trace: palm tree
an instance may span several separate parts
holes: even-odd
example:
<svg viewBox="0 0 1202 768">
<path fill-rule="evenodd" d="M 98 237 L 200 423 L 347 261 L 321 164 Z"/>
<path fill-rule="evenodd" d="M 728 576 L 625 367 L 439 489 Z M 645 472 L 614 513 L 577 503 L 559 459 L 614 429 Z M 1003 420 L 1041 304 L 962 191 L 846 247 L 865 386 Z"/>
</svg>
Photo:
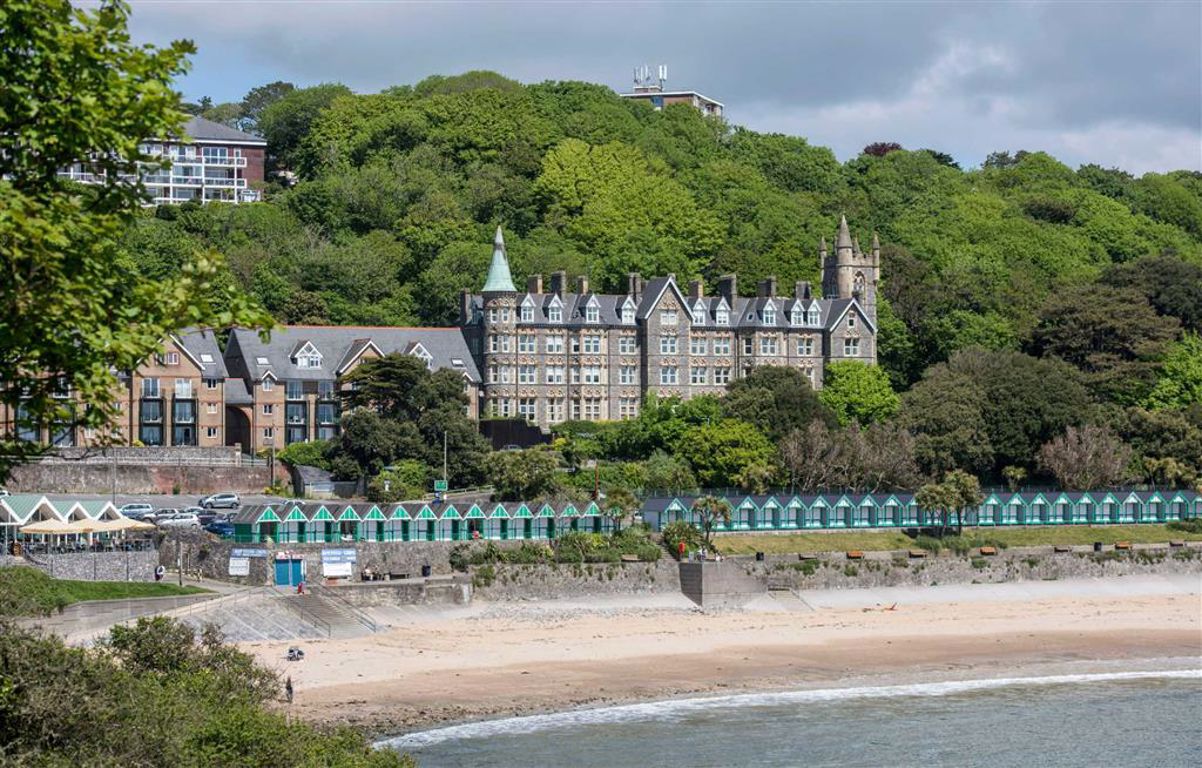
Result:
<svg viewBox="0 0 1202 768">
<path fill-rule="evenodd" d="M 712 549 L 712 531 L 720 520 L 724 525 L 729 525 L 731 517 L 731 506 L 726 499 L 707 494 L 695 500 L 692 506 L 692 510 L 700 520 L 704 542 L 706 549 Z"/>
<path fill-rule="evenodd" d="M 615 532 L 620 532 L 624 523 L 632 518 L 641 509 L 641 502 L 633 492 L 625 488 L 613 488 L 606 491 L 603 508 L 604 513 L 614 524 Z"/>
</svg>

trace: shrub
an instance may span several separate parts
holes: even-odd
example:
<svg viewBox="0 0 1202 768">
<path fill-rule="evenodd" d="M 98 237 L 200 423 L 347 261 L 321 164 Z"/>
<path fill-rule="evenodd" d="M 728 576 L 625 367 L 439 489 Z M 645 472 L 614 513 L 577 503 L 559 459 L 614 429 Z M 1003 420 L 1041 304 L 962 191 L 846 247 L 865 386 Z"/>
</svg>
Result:
<svg viewBox="0 0 1202 768">
<path fill-rule="evenodd" d="M 313 466 L 327 471 L 331 469 L 331 465 L 325 454 L 331 441 L 292 442 L 277 454 L 278 460 L 293 466 Z"/>
<path fill-rule="evenodd" d="M 973 568 L 978 570 L 983 569 L 987 566 L 987 561 L 982 557 L 973 557 L 971 560 L 971 564 Z"/>
<path fill-rule="evenodd" d="M 847 565 L 843 570 L 844 575 L 848 577 L 854 577 L 858 575 L 859 571 L 857 567 L 853 565 Z"/>
<path fill-rule="evenodd" d="M 682 541 L 685 545 L 686 552 L 694 550 L 700 547 L 703 541 L 703 536 L 700 530 L 692 524 L 685 521 L 674 521 L 664 526 L 662 530 L 663 540 L 674 557 L 679 558 L 679 546 Z"/>
<path fill-rule="evenodd" d="M 1167 523 L 1167 528 L 1171 530 L 1198 534 L 1202 534 L 1202 518 L 1195 520 L 1189 520 L 1175 521 Z"/>
<path fill-rule="evenodd" d="M 478 588 L 491 586 L 494 582 L 496 578 L 495 568 L 492 564 L 479 566 L 473 574 L 473 586 Z"/>
</svg>

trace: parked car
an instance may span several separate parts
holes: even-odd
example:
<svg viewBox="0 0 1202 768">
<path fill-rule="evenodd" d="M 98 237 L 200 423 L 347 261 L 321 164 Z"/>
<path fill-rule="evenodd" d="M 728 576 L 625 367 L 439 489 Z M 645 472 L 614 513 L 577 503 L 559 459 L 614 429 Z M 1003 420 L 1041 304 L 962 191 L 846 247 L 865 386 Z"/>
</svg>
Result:
<svg viewBox="0 0 1202 768">
<path fill-rule="evenodd" d="M 200 528 L 201 524 L 197 516 L 194 514 L 186 512 L 175 511 L 174 513 L 156 518 L 155 524 L 161 527 L 182 528 Z"/>
<path fill-rule="evenodd" d="M 232 523 L 221 521 L 215 521 L 204 526 L 204 530 L 215 535 L 226 538 L 233 536 L 235 529 Z"/>
<path fill-rule="evenodd" d="M 144 521 L 157 523 L 161 520 L 168 518 L 180 511 L 175 508 L 160 508 L 143 516 Z"/>
<path fill-rule="evenodd" d="M 136 520 L 141 520 L 154 513 L 154 508 L 151 504 L 145 503 L 127 503 L 117 510 L 124 516 Z"/>
<path fill-rule="evenodd" d="M 199 505 L 206 509 L 226 508 L 227 509 L 238 509 L 240 506 L 240 499 L 236 493 L 217 493 L 203 498 L 199 501 Z"/>
<path fill-rule="evenodd" d="M 5 488 L 4 487 L 0 487 L 0 497 L 6 497 L 10 496 L 10 495 L 9 491 Z"/>
</svg>

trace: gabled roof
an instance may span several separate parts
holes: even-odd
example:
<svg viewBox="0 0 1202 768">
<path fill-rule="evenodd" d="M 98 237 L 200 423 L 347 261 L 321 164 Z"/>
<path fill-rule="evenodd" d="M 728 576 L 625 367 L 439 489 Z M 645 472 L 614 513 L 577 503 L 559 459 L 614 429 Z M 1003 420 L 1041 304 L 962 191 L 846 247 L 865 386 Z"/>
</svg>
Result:
<svg viewBox="0 0 1202 768">
<path fill-rule="evenodd" d="M 278 326 L 271 331 L 267 341 L 262 341 L 257 331 L 234 328 L 226 351 L 228 367 L 240 376 L 258 380 L 270 373 L 278 379 L 301 380 L 331 380 L 344 371 L 370 348 L 380 355 L 410 352 L 417 343 L 432 356 L 434 369 L 449 368 L 463 373 L 473 382 L 480 382 L 479 373 L 460 328 L 368 327 L 362 326 Z M 293 350 L 303 346 L 304 342 L 310 342 L 326 362 L 322 368 L 298 368 L 292 358 Z M 269 361 L 265 366 L 256 363 L 260 357 Z M 338 360 L 338 365 L 332 368 L 327 363 Z"/>
</svg>

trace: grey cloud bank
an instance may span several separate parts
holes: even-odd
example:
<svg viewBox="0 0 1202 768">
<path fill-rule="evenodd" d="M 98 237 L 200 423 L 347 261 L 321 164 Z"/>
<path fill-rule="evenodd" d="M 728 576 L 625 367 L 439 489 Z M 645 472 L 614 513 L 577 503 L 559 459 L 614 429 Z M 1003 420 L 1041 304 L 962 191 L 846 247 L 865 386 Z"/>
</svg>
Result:
<svg viewBox="0 0 1202 768">
<path fill-rule="evenodd" d="M 238 99 L 253 86 L 281 78 L 301 84 L 338 81 L 364 92 L 472 69 L 492 69 L 519 80 L 582 79 L 625 90 L 634 64 L 668 62 L 672 86 L 693 88 L 725 103 L 732 123 L 804 136 L 846 158 L 871 141 L 888 140 L 950 152 L 965 165 L 978 165 L 989 152 L 1002 149 L 1045 149 L 1071 165 L 1093 162 L 1138 173 L 1177 169 L 1202 170 L 1202 2 L 1090 3 L 812 3 L 644 3 L 640 4 L 508 3 L 268 2 L 236 5 L 207 2 L 135 2 L 132 27 L 138 39 L 153 43 L 188 36 L 199 46 L 192 73 L 181 84 L 189 98 Z"/>
</svg>

